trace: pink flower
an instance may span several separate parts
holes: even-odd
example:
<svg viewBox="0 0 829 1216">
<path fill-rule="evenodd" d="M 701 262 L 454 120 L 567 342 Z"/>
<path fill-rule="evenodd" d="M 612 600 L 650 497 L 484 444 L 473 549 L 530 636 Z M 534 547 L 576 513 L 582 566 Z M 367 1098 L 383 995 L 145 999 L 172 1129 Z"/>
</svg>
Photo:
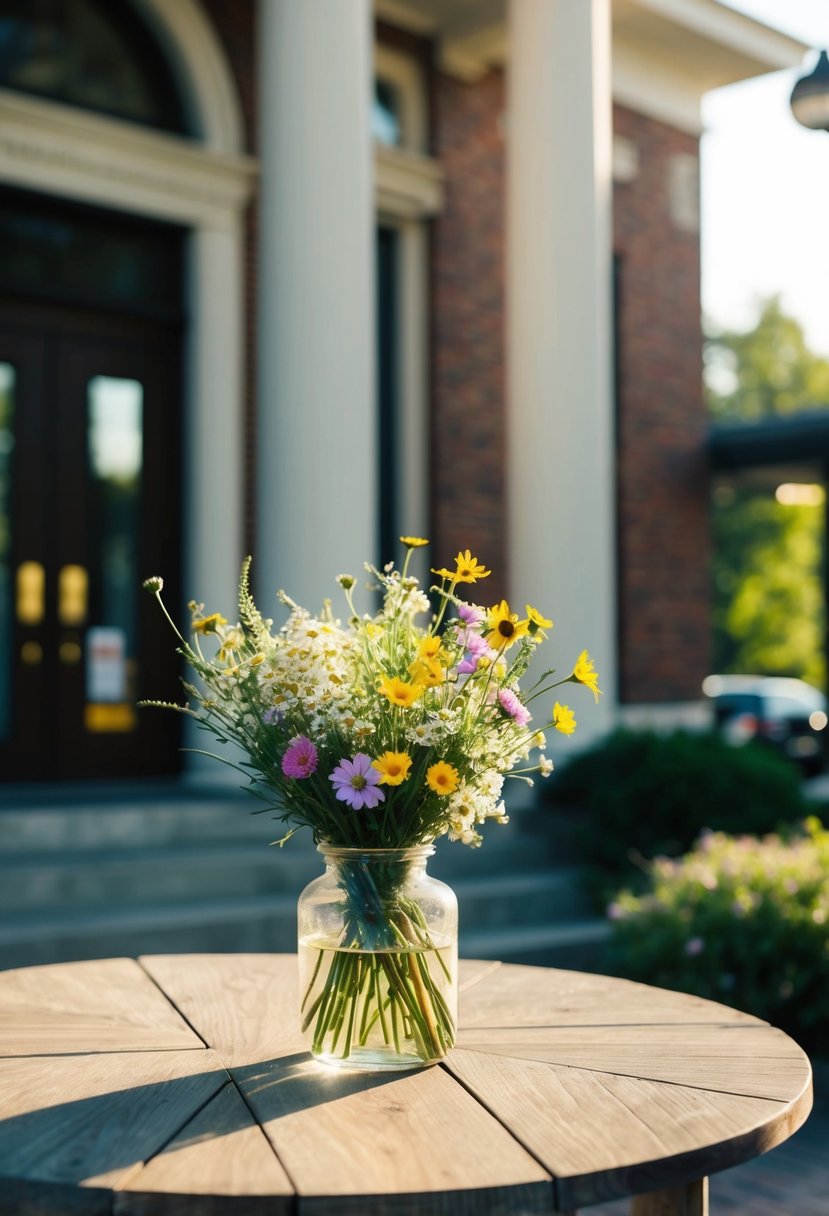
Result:
<svg viewBox="0 0 829 1216">
<path fill-rule="evenodd" d="M 373 767 L 372 758 L 362 753 L 357 753 L 352 760 L 344 759 L 329 776 L 329 780 L 333 783 L 337 799 L 343 801 L 356 810 L 366 807 L 372 809 L 385 799 L 384 791 L 378 788 L 381 776 L 380 772 Z"/>
<path fill-rule="evenodd" d="M 529 721 L 531 716 L 529 711 L 521 702 L 515 693 L 509 689 L 501 689 L 498 694 L 498 700 L 502 709 L 508 716 L 512 717 L 519 726 L 525 726 Z"/>
<path fill-rule="evenodd" d="M 462 602 L 458 606 L 458 613 L 459 619 L 469 626 L 478 626 L 484 621 L 485 613 L 483 609 L 475 605 Z"/>
<path fill-rule="evenodd" d="M 318 754 L 315 745 L 306 737 L 301 735 L 292 740 L 283 756 L 281 765 L 283 774 L 291 779 L 304 779 L 310 777 L 316 770 L 318 762 Z"/>
<path fill-rule="evenodd" d="M 705 948 L 705 944 L 702 938 L 697 936 L 688 940 L 685 945 L 685 954 L 691 957 L 700 955 Z"/>
</svg>

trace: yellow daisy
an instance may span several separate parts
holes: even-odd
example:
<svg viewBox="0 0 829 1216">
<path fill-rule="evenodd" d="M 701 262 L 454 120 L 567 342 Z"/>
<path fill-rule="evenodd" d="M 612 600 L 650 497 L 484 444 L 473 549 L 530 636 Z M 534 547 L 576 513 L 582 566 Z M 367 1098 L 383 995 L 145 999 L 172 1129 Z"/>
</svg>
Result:
<svg viewBox="0 0 829 1216">
<path fill-rule="evenodd" d="M 429 544 L 428 540 L 423 538 L 410 536 L 402 536 L 398 539 L 408 548 L 411 549 L 423 547 Z"/>
<path fill-rule="evenodd" d="M 193 632 L 203 635 L 215 634 L 218 628 L 228 623 L 226 619 L 219 613 L 214 613 L 193 621 Z"/>
<path fill-rule="evenodd" d="M 588 651 L 584 650 L 580 655 L 574 667 L 573 672 L 569 679 L 584 685 L 591 690 L 597 703 L 601 691 L 598 687 L 598 674 L 595 670 L 593 661 L 590 657 Z"/>
<path fill-rule="evenodd" d="M 556 701 L 553 710 L 552 723 L 556 730 L 565 735 L 572 735 L 576 728 L 576 722 L 573 711 L 567 706 L 563 706 Z"/>
<path fill-rule="evenodd" d="M 458 553 L 455 560 L 456 564 L 455 581 L 463 583 L 473 583 L 490 575 L 491 571 L 487 569 L 473 556 L 468 548 L 467 550 Z"/>
<path fill-rule="evenodd" d="M 452 793 L 457 788 L 459 781 L 458 771 L 451 765 L 442 761 L 436 763 L 429 768 L 426 775 L 427 783 L 434 792 L 441 796 L 446 796 Z"/>
<path fill-rule="evenodd" d="M 380 773 L 380 783 L 394 786 L 399 785 L 407 779 L 412 762 L 411 757 L 405 752 L 396 752 L 388 751 L 372 762 L 373 767 Z"/>
<path fill-rule="evenodd" d="M 444 682 L 445 670 L 437 659 L 429 657 L 415 659 L 410 665 L 408 670 L 414 684 L 426 687 L 435 687 Z"/>
<path fill-rule="evenodd" d="M 552 620 L 546 618 L 531 605 L 527 603 L 525 610 L 529 623 L 529 628 L 531 633 L 551 628 L 553 624 Z"/>
<path fill-rule="evenodd" d="M 518 615 L 510 612 L 509 605 L 505 599 L 498 604 L 489 609 L 487 615 L 487 621 L 488 631 L 484 638 L 490 646 L 497 650 L 504 650 L 513 644 L 529 631 L 529 620 L 519 620 Z"/>
<path fill-rule="evenodd" d="M 407 682 L 395 677 L 385 677 L 379 681 L 379 690 L 392 704 L 406 709 L 415 703 L 424 692 L 424 686 Z"/>
</svg>

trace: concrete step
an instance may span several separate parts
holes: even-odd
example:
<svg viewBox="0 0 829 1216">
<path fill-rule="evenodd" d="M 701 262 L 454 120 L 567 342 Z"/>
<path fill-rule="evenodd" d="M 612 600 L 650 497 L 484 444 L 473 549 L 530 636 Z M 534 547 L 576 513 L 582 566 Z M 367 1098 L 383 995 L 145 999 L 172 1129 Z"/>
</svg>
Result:
<svg viewBox="0 0 829 1216">
<path fill-rule="evenodd" d="M 105 916 L 100 910 L 76 909 L 57 915 L 42 912 L 16 924 L 4 923 L 0 928 L 0 969 L 72 960 L 157 953 L 202 952 L 293 952 L 296 947 L 296 899 L 286 896 L 259 894 L 220 902 L 205 901 L 114 909 Z M 499 959 L 503 961 L 576 968 L 600 970 L 608 931 L 605 922 L 590 920 L 570 924 L 512 925 L 482 929 L 473 922 L 462 918 L 459 939 L 461 957 Z"/>
<path fill-rule="evenodd" d="M 294 892 L 320 872 L 320 860 L 313 847 L 294 846 L 289 853 L 257 843 L 238 843 L 221 841 L 183 847 L 73 850 L 67 853 L 21 854 L 0 860 L 0 917 L 6 911 L 98 904 L 111 905 L 205 898 L 222 899 L 236 894 Z"/>
<path fill-rule="evenodd" d="M 461 955 L 472 958 L 495 959 L 507 962 L 595 971 L 603 970 L 603 961 L 610 932 L 607 922 L 599 919 L 587 919 L 567 924 L 555 923 L 527 926 L 507 926 L 490 930 L 474 928 L 462 934 Z"/>
</svg>

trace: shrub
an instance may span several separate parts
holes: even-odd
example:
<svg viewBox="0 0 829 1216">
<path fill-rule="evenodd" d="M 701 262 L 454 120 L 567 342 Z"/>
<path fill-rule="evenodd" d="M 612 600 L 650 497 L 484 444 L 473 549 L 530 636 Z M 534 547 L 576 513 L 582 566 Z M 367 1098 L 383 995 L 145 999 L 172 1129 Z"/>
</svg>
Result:
<svg viewBox="0 0 829 1216">
<path fill-rule="evenodd" d="M 720 736 L 680 731 L 666 736 L 647 731 L 620 730 L 577 756 L 554 774 L 546 788 L 554 802 L 579 813 L 584 823 L 579 842 L 583 861 L 600 869 L 600 884 L 606 889 L 628 879 L 634 866 L 657 855 L 677 856 L 689 849 L 704 828 L 740 833 L 760 834 L 775 830 L 779 825 L 801 820 L 807 812 L 798 771 L 781 756 L 760 746 L 731 747 Z"/>
<path fill-rule="evenodd" d="M 829 832 L 813 816 L 787 836 L 731 837 L 723 833 L 704 833 L 694 850 L 680 860 L 656 859 L 648 867 L 648 890 L 642 895 L 623 890 L 607 911 L 614 925 L 609 964 L 617 974 L 729 1003 L 784 1028 L 808 1050 L 829 1054 Z"/>
</svg>

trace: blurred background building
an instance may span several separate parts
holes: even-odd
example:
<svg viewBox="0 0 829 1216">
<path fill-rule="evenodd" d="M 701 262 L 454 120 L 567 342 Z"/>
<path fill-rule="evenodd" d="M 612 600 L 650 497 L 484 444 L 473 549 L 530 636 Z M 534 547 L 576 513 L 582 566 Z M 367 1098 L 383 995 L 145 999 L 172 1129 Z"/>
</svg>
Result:
<svg viewBox="0 0 829 1216">
<path fill-rule="evenodd" d="M 182 758 L 175 716 L 136 710 L 137 699 L 178 696 L 172 638 L 140 581 L 161 573 L 171 607 L 194 598 L 231 616 L 241 556 L 253 551 L 256 593 L 266 611 L 278 586 L 311 607 L 333 592 L 336 573 L 396 557 L 400 532 L 431 537 L 433 565 L 468 547 L 495 572 L 484 588 L 488 601 L 531 602 L 556 621 L 553 662 L 565 669 L 589 646 L 605 693 L 595 714 L 584 713 L 583 740 L 644 709 L 680 720 L 695 711 L 710 649 L 707 417 L 702 396 L 699 198 L 700 101 L 708 90 L 802 62 L 804 44 L 710 0 L 173 0 L 0 0 L 0 777 L 10 806 L 36 781 L 41 805 L 69 780 L 107 796 L 113 781 L 205 780 L 196 758 Z"/>
</svg>

